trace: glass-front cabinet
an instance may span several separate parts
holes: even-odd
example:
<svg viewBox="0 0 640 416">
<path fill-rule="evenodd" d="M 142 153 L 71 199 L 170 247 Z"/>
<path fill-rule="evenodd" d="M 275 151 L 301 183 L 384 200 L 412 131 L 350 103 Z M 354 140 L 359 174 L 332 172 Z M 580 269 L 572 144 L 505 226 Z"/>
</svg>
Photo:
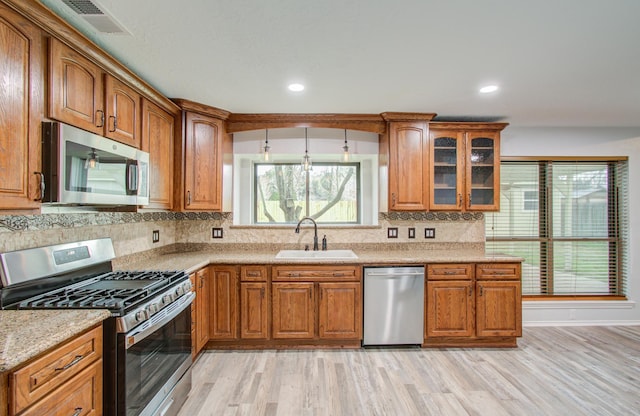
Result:
<svg viewBox="0 0 640 416">
<path fill-rule="evenodd" d="M 466 187 L 467 193 L 466 210 L 495 211 L 499 210 L 499 170 L 500 166 L 499 155 L 499 143 L 497 133 L 491 132 L 468 132 L 466 141 L 468 157 L 467 158 Z"/>
<path fill-rule="evenodd" d="M 429 124 L 430 177 L 429 210 L 440 211 L 499 211 L 499 182 L 500 156 L 499 143 L 500 131 L 507 125 L 503 123 L 434 123 Z"/>
<path fill-rule="evenodd" d="M 430 154 L 432 158 L 430 166 L 431 170 L 430 177 L 432 182 L 429 205 L 430 210 L 459 210 L 463 208 L 464 164 L 464 132 L 444 130 L 440 130 L 430 129 Z"/>
</svg>

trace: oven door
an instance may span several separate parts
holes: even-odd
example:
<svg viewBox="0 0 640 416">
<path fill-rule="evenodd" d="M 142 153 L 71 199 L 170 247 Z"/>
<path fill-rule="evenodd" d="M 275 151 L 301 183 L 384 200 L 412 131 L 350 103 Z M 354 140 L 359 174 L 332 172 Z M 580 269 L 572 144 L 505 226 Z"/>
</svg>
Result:
<svg viewBox="0 0 640 416">
<path fill-rule="evenodd" d="M 191 304 L 194 297 L 193 293 L 188 293 L 179 301 L 162 310 L 167 312 L 160 316 L 156 315 L 149 321 L 125 334 L 118 334 L 119 348 L 124 348 L 124 352 L 120 351 L 118 369 L 118 415 L 151 415 L 164 413 L 163 407 L 170 407 L 175 399 L 166 400 L 176 385 L 189 369 L 191 364 Z"/>
</svg>

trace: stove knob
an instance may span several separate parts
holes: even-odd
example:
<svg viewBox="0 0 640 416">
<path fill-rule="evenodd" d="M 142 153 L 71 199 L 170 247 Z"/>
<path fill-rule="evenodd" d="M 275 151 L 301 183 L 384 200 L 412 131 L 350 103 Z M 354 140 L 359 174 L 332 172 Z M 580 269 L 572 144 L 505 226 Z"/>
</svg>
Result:
<svg viewBox="0 0 640 416">
<path fill-rule="evenodd" d="M 171 294 L 167 294 L 162 297 L 162 303 L 166 305 L 167 304 L 171 303 L 173 300 L 173 296 Z"/>
<path fill-rule="evenodd" d="M 135 317 L 136 321 L 139 322 L 146 320 L 148 318 L 147 315 L 146 311 L 141 309 L 136 312 Z"/>
<path fill-rule="evenodd" d="M 187 280 L 183 285 L 183 292 L 186 293 L 191 291 L 192 289 L 192 285 L 190 280 Z"/>
<path fill-rule="evenodd" d="M 158 310 L 159 309 L 157 304 L 155 303 L 151 303 L 153 304 L 150 304 L 146 307 L 147 313 L 150 316 L 156 313 Z"/>
<path fill-rule="evenodd" d="M 183 295 L 184 294 L 184 290 L 182 286 L 178 286 L 175 291 L 176 298 L 177 297 L 179 297 Z"/>
</svg>

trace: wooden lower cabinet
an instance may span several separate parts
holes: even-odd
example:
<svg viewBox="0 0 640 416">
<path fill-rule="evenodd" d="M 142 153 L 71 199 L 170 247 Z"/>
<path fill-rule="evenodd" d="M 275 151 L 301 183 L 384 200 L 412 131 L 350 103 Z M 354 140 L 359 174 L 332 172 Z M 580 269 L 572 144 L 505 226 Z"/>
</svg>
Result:
<svg viewBox="0 0 640 416">
<path fill-rule="evenodd" d="M 319 298 L 318 317 L 319 326 L 318 333 L 319 338 L 324 339 L 362 339 L 362 305 L 361 286 L 360 282 L 320 282 L 318 285 Z"/>
<path fill-rule="evenodd" d="M 196 356 L 200 352 L 209 339 L 209 323 L 210 319 L 209 314 L 209 295 L 210 277 L 209 267 L 206 267 L 196 272 L 195 277 L 195 290 L 196 294 L 195 305 L 195 351 Z"/>
<path fill-rule="evenodd" d="M 31 416 L 42 415 L 69 415 L 76 414 L 98 416 L 103 413 L 102 390 L 102 326 L 98 326 L 68 341 L 61 346 L 38 358 L 21 368 L 9 373 L 8 380 L 9 415 Z"/>
<path fill-rule="evenodd" d="M 426 330 L 426 337 L 436 337 L 440 336 L 451 337 L 469 337 L 474 335 L 474 317 L 473 310 L 475 301 L 473 295 L 474 288 L 472 281 L 427 281 L 426 321 L 427 325 Z"/>
<path fill-rule="evenodd" d="M 209 269 L 209 307 L 208 311 L 209 315 L 209 340 L 233 340 L 238 338 L 238 294 L 239 286 L 238 271 L 235 266 L 211 266 Z"/>
<path fill-rule="evenodd" d="M 522 327 L 520 263 L 482 263 L 465 271 L 459 264 L 427 266 L 426 315 L 425 346 L 516 346 L 516 337 L 522 336 Z"/>
<path fill-rule="evenodd" d="M 311 282 L 278 282 L 272 284 L 272 322 L 273 328 L 272 335 L 274 339 L 313 339 L 315 335 L 315 311 L 314 288 L 315 284 Z"/>
<path fill-rule="evenodd" d="M 268 303 L 269 295 L 268 284 L 265 282 L 240 282 L 240 317 L 241 321 L 240 325 L 241 331 L 240 337 L 243 339 L 260 339 L 264 340 L 268 339 L 269 334 Z"/>
</svg>

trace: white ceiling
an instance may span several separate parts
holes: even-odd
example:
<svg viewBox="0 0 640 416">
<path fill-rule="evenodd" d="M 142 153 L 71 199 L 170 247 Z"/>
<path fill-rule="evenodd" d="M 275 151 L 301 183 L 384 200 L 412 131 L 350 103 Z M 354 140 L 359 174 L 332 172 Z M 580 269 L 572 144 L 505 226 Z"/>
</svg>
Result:
<svg viewBox="0 0 640 416">
<path fill-rule="evenodd" d="M 185 98 L 238 113 L 378 113 L 386 111 L 433 112 L 446 118 L 502 120 L 517 126 L 640 126 L 640 1 L 636 0 L 293 0 L 97 0 L 93 1 L 125 27 L 132 36 L 99 34 L 58 0 L 41 0 L 47 5 L 168 97 Z M 478 87 L 492 83 L 500 86 L 499 92 L 480 96 Z M 307 85 L 303 93 L 289 93 L 285 86 L 294 81 Z"/>
</svg>

